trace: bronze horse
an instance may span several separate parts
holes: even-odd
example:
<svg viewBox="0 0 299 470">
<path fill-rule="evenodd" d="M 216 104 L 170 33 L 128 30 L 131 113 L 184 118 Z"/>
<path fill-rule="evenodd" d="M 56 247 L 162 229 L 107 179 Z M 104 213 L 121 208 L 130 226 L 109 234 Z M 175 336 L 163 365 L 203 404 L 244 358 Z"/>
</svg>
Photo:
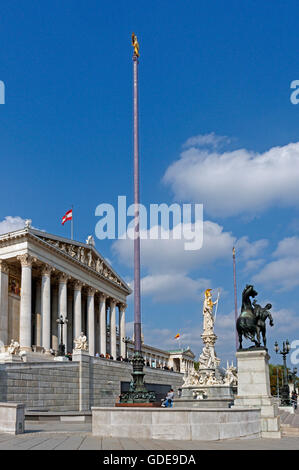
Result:
<svg viewBox="0 0 299 470">
<path fill-rule="evenodd" d="M 242 349 L 242 337 L 249 339 L 255 344 L 255 347 L 261 347 L 260 334 L 262 333 L 264 347 L 266 348 L 266 319 L 269 318 L 270 322 L 270 326 L 273 326 L 273 319 L 271 314 L 268 310 L 273 306 L 269 303 L 263 308 L 254 301 L 252 306 L 250 297 L 255 298 L 258 294 L 252 285 L 246 285 L 246 286 L 242 294 L 242 302 L 241 313 L 237 320 L 236 326 L 239 338 L 239 348 Z"/>
</svg>

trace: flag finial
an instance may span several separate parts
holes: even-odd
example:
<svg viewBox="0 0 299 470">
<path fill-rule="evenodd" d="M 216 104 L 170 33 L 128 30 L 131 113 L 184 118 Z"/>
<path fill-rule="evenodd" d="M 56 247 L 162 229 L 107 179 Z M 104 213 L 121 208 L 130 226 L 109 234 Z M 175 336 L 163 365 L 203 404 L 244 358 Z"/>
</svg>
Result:
<svg viewBox="0 0 299 470">
<path fill-rule="evenodd" d="M 134 55 L 135 57 L 139 57 L 140 56 L 139 51 L 139 45 L 137 37 L 133 31 L 132 36 L 132 45 L 134 49 Z"/>
</svg>

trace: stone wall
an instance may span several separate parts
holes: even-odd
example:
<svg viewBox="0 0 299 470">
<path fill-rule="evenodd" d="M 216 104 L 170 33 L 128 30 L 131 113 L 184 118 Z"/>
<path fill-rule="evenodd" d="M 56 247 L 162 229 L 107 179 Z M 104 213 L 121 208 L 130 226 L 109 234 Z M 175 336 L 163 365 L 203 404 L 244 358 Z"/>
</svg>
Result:
<svg viewBox="0 0 299 470">
<path fill-rule="evenodd" d="M 92 358 L 90 366 L 90 381 L 91 387 L 90 402 L 91 406 L 114 406 L 115 403 L 120 393 L 121 382 L 129 382 L 133 379 L 131 375 L 132 369 L 131 364 L 98 358 Z M 176 394 L 178 387 L 182 387 L 183 381 L 183 374 L 171 372 L 160 369 L 155 369 L 146 367 L 144 368 L 145 376 L 145 383 L 163 384 L 168 385 L 173 388 Z"/>
<path fill-rule="evenodd" d="M 78 388 L 79 376 L 79 368 L 77 363 L 52 363 L 32 363 L 10 364 L 0 365 L 0 401 L 5 402 L 24 403 L 27 409 L 33 410 L 66 411 L 71 411 L 79 409 L 79 392 Z"/>
<path fill-rule="evenodd" d="M 24 403 L 27 410 L 54 411 L 68 411 L 87 410 L 94 406 L 114 406 L 121 389 L 121 382 L 131 382 L 132 366 L 127 363 L 97 358 L 92 358 L 82 352 L 76 356 L 72 362 L 23 363 L 13 364 L 0 364 L 0 402 Z M 176 392 L 183 382 L 183 374 L 145 367 L 145 383 L 170 385 Z"/>
<path fill-rule="evenodd" d="M 258 438 L 261 434 L 261 410 L 253 409 L 226 410 L 222 409 L 204 409 L 174 408 L 170 410 L 159 408 L 127 408 L 115 407 L 98 408 L 94 407 L 92 411 L 92 434 L 96 436 L 117 438 L 124 437 L 130 438 L 178 440 L 202 440 L 207 441 L 214 440 L 248 438 Z"/>
</svg>

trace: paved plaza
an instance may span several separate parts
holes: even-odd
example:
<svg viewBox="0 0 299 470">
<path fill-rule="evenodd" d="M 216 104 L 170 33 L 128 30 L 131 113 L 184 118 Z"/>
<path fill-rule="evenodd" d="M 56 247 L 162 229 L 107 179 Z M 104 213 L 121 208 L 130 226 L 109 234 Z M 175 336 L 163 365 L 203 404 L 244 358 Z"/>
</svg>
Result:
<svg viewBox="0 0 299 470">
<path fill-rule="evenodd" d="M 159 450 L 267 450 L 299 450 L 299 437 L 284 437 L 281 439 L 253 439 L 217 441 L 200 441 L 152 440 L 117 438 L 101 438 L 92 436 L 91 431 L 91 423 L 62 423 L 52 422 L 42 423 L 30 422 L 26 424 L 26 430 L 25 434 L 15 436 L 7 434 L 0 434 L 0 450 Z"/>
</svg>

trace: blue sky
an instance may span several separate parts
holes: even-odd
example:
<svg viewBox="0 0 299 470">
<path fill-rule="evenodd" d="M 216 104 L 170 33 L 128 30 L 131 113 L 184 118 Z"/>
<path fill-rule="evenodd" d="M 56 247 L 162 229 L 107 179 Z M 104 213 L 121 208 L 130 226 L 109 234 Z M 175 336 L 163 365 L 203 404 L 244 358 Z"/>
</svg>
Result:
<svg viewBox="0 0 299 470">
<path fill-rule="evenodd" d="M 218 354 L 224 361 L 234 356 L 233 293 L 231 247 L 237 244 L 238 301 L 240 305 L 242 289 L 247 282 L 254 282 L 261 304 L 272 301 L 275 327 L 269 331 L 270 350 L 275 340 L 299 338 L 299 323 L 296 309 L 299 280 L 299 223 L 298 218 L 299 182 L 299 107 L 290 103 L 290 82 L 299 78 L 297 42 L 298 32 L 296 2 L 220 1 L 155 1 L 147 2 L 57 1 L 2 1 L 0 24 L 0 78 L 6 85 L 6 103 L 0 107 L 1 163 L 1 196 L 0 231 L 23 223 L 6 217 L 32 218 L 34 226 L 56 234 L 69 236 L 69 225 L 61 226 L 60 218 L 74 203 L 75 217 L 75 238 L 83 240 L 96 229 L 95 207 L 102 202 L 116 204 L 118 195 L 126 195 L 130 204 L 133 198 L 132 131 L 132 70 L 130 36 L 134 30 L 140 42 L 140 116 L 141 200 L 147 206 L 151 203 L 191 202 L 204 204 L 205 234 L 203 249 L 189 257 L 178 245 L 165 251 L 159 242 L 142 244 L 142 312 L 146 342 L 165 348 L 175 348 L 174 334 L 181 332 L 183 345 L 190 346 L 197 355 L 201 350 L 202 292 L 206 286 L 223 289 L 217 317 Z M 126 243 L 97 240 L 97 248 L 128 281 L 132 280 L 130 252 Z M 133 321 L 132 301 L 129 301 L 127 319 Z M 202 144 L 204 135 L 209 135 L 210 145 Z"/>
</svg>

